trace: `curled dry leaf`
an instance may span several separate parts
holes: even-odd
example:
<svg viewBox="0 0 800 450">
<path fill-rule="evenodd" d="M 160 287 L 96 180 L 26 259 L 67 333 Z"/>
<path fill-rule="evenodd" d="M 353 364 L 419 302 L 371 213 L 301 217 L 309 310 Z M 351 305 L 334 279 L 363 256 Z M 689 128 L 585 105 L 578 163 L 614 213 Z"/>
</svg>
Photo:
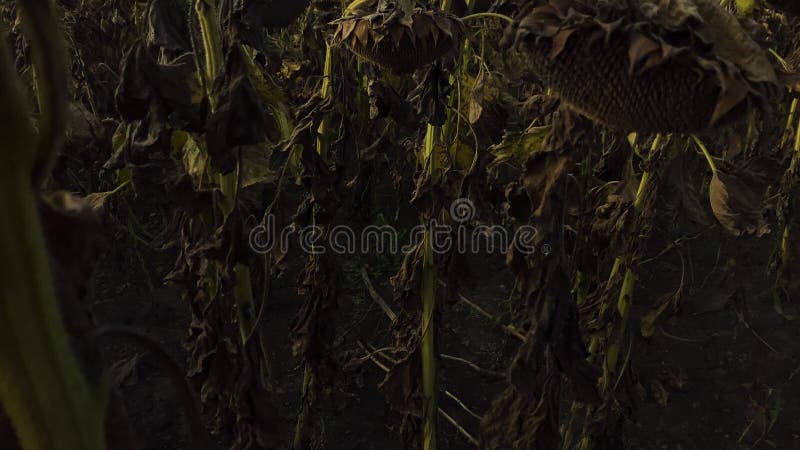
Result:
<svg viewBox="0 0 800 450">
<path fill-rule="evenodd" d="M 116 104 L 122 118 L 127 121 L 143 120 L 150 116 L 152 122 L 156 110 L 158 118 L 180 129 L 188 129 L 194 131 L 202 129 L 203 112 L 201 107 L 202 91 L 196 78 L 196 69 L 190 57 L 183 56 L 165 64 L 158 63 L 143 42 L 139 42 L 127 53 L 122 63 L 121 79 L 115 95 Z"/>
<path fill-rule="evenodd" d="M 217 85 L 214 92 L 218 99 L 218 104 L 208 119 L 206 126 L 206 143 L 211 165 L 224 174 L 236 169 L 236 154 L 234 150 L 241 147 L 264 143 L 267 139 L 265 128 L 267 113 L 249 76 L 248 67 L 246 60 L 247 56 L 238 48 L 233 48 L 227 56 L 224 78 L 226 82 Z"/>
<path fill-rule="evenodd" d="M 146 14 L 147 26 L 147 43 L 175 52 L 182 53 L 191 51 L 190 37 L 186 10 L 186 6 L 181 2 L 174 0 L 153 0 L 148 3 Z"/>
<path fill-rule="evenodd" d="M 710 186 L 710 198 L 712 210 L 716 218 L 727 231 L 735 236 L 748 235 L 754 234 L 760 238 L 771 231 L 762 213 L 762 204 L 761 199 L 745 181 L 737 174 L 719 169 L 714 174 Z"/>
<path fill-rule="evenodd" d="M 556 377 L 549 377 L 541 381 L 543 388 L 539 396 L 529 396 L 517 391 L 514 387 L 510 387 L 494 400 L 493 404 L 483 418 L 481 424 L 481 449 L 490 450 L 510 449 L 529 450 L 539 449 L 546 450 L 552 450 L 559 448 L 560 438 L 558 427 L 558 404 L 559 384 Z"/>
</svg>

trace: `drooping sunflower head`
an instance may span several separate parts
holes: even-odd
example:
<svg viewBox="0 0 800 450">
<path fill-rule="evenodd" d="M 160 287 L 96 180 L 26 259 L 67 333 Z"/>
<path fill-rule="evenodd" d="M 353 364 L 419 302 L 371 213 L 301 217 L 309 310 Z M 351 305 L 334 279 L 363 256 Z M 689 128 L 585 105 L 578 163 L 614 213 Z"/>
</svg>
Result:
<svg viewBox="0 0 800 450">
<path fill-rule="evenodd" d="M 538 0 L 527 4 L 507 31 L 504 41 L 529 63 L 529 69 L 573 108 L 596 121 L 624 131 L 657 132 L 686 132 L 699 131 L 746 110 L 748 105 L 762 102 L 766 96 L 782 89 L 767 53 L 753 41 L 736 19 L 714 0 L 643 0 L 638 2 L 571 0 Z"/>
<path fill-rule="evenodd" d="M 412 6 L 407 10 L 398 2 L 373 0 L 359 3 L 357 7 L 347 9 L 344 17 L 336 21 L 337 27 L 334 37 L 334 42 L 343 44 L 356 54 L 378 66 L 399 74 L 412 72 L 439 59 L 455 54 L 465 34 L 462 22 L 456 17 L 439 10 L 425 10 Z"/>
</svg>

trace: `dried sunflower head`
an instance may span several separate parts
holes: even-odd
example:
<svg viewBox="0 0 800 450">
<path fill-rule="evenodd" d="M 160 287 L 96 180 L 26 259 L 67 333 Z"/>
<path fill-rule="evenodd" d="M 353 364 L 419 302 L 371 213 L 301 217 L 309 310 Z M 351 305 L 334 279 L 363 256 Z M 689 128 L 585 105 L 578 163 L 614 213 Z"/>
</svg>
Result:
<svg viewBox="0 0 800 450">
<path fill-rule="evenodd" d="M 378 66 L 399 74 L 409 73 L 449 54 L 454 54 L 464 36 L 464 25 L 457 17 L 438 10 L 422 10 L 414 7 L 410 17 L 391 2 L 378 2 L 378 7 L 370 13 L 360 9 L 355 10 L 336 22 L 337 26 L 333 41 L 344 44 L 353 52 Z"/>
<path fill-rule="evenodd" d="M 764 98 L 782 89 L 770 60 L 765 53 L 746 33 L 738 21 L 714 0 L 676 0 L 668 1 L 646 0 L 630 4 L 620 1 L 591 2 L 582 0 L 536 0 L 523 9 L 506 32 L 504 41 L 519 51 L 522 57 L 530 62 L 530 68 L 571 107 L 596 121 L 624 131 L 655 132 L 689 132 L 701 130 L 746 109 L 750 103 L 763 103 Z"/>
</svg>

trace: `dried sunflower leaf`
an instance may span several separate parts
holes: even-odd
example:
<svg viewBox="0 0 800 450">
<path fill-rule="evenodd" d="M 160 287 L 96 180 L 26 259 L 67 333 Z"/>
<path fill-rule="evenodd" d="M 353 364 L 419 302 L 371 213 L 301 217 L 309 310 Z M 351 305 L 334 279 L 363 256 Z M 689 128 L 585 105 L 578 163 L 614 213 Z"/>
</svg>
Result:
<svg viewBox="0 0 800 450">
<path fill-rule="evenodd" d="M 651 56 L 662 47 L 655 41 L 639 33 L 634 33 L 631 37 L 631 44 L 628 52 L 630 65 L 629 72 L 634 74 L 635 68 L 643 59 L 647 58 L 647 65 L 651 64 Z"/>
<path fill-rule="evenodd" d="M 741 177 L 733 173 L 720 169 L 715 172 L 710 185 L 710 200 L 713 213 L 722 226 L 730 233 L 735 236 L 755 234 L 760 237 L 771 232 L 762 213 L 761 201 L 759 197 Z"/>
<path fill-rule="evenodd" d="M 345 20 L 342 24 L 337 30 L 337 33 L 341 33 L 340 39 L 344 40 L 349 38 L 355 29 L 356 28 L 357 20 Z"/>
<path fill-rule="evenodd" d="M 712 0 L 695 0 L 698 9 L 702 17 L 708 26 L 701 29 L 714 46 L 714 50 L 718 57 L 733 63 L 744 72 L 750 81 L 778 84 L 776 73 L 765 52 L 747 33 L 736 18 L 721 7 L 718 1 Z"/>
<path fill-rule="evenodd" d="M 712 125 L 734 109 L 738 105 L 747 98 L 749 91 L 745 84 L 737 80 L 729 80 L 720 97 L 716 106 L 710 122 Z"/>
<path fill-rule="evenodd" d="M 152 0 L 148 5 L 146 14 L 147 16 L 147 37 L 148 43 L 176 52 L 187 52 L 191 50 L 191 46 L 189 43 L 189 31 L 187 18 L 185 7 L 180 4 L 175 0 Z"/>
<path fill-rule="evenodd" d="M 573 34 L 576 30 L 575 28 L 570 28 L 562 30 L 556 34 L 553 38 L 553 42 L 551 51 L 548 57 L 552 59 L 562 53 L 562 52 L 566 46 L 569 39 Z"/>
<path fill-rule="evenodd" d="M 656 3 L 653 1 L 646 1 L 642 2 L 640 9 L 645 17 L 649 18 L 659 25 L 675 30 L 684 28 L 689 20 L 702 21 L 702 17 L 697 6 L 693 0 L 660 0 Z"/>
<path fill-rule="evenodd" d="M 403 27 L 393 27 L 389 32 L 392 37 L 392 41 L 398 48 L 402 44 L 402 40 L 406 33 L 406 29 Z"/>
<path fill-rule="evenodd" d="M 144 42 L 139 42 L 127 53 L 122 64 L 121 80 L 115 95 L 118 110 L 125 120 L 130 121 L 145 119 L 152 110 L 151 105 L 158 104 L 159 109 L 163 108 L 171 123 L 178 128 L 194 130 L 202 128 L 202 112 L 198 94 L 201 90 L 197 81 L 195 67 L 189 58 L 179 58 L 167 64 L 158 64 L 148 51 Z"/>
<path fill-rule="evenodd" d="M 352 19 L 356 24 L 352 33 L 353 37 L 349 39 L 343 29 L 345 21 L 338 21 L 339 30 L 335 33 L 335 40 L 345 43 L 351 51 L 379 66 L 397 73 L 407 73 L 429 64 L 453 51 L 459 44 L 464 34 L 464 27 L 462 22 L 454 16 L 439 11 L 417 12 L 409 20 L 408 25 L 397 21 L 371 20 L 375 15 L 356 17 Z"/>
<path fill-rule="evenodd" d="M 370 42 L 371 31 L 370 22 L 363 20 L 359 20 L 355 26 L 355 31 L 354 35 L 360 45 L 367 46 Z"/>
<path fill-rule="evenodd" d="M 452 24 L 450 20 L 447 20 L 447 18 L 442 16 L 436 16 L 435 20 L 437 25 L 438 31 L 440 31 L 447 36 L 452 39 L 454 35 L 452 28 Z"/>
</svg>

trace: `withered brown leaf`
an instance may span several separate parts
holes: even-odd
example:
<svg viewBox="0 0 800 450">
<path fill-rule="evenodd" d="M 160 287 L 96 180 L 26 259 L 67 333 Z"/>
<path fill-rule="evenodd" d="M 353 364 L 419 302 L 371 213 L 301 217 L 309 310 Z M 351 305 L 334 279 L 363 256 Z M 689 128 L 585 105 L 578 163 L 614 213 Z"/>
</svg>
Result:
<svg viewBox="0 0 800 450">
<path fill-rule="evenodd" d="M 710 199 L 713 213 L 722 226 L 730 233 L 736 236 L 755 234 L 759 237 L 769 233 L 770 229 L 763 216 L 761 199 L 741 177 L 734 173 L 718 169 L 714 174 L 710 186 Z"/>
</svg>

